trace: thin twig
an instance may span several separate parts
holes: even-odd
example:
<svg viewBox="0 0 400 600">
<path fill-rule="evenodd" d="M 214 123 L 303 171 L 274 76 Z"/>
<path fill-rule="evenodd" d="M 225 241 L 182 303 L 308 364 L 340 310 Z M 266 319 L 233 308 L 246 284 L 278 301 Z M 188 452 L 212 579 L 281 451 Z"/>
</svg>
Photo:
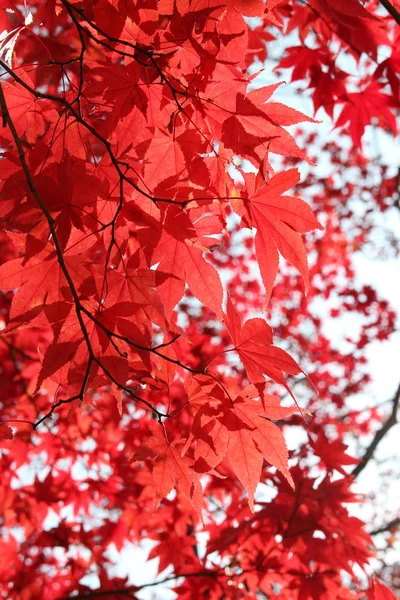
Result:
<svg viewBox="0 0 400 600">
<path fill-rule="evenodd" d="M 78 400 L 83 401 L 85 389 L 89 378 L 90 370 L 92 363 L 95 362 L 109 378 L 114 383 L 120 388 L 145 405 L 156 415 L 159 421 L 166 416 L 154 407 L 151 403 L 136 395 L 127 387 L 115 380 L 95 355 L 91 343 L 89 334 L 82 314 L 84 311 L 76 288 L 65 262 L 61 244 L 58 238 L 54 219 L 39 194 L 32 177 L 25 155 L 24 149 L 15 126 L 8 109 L 2 86 L 0 85 L 0 105 L 4 126 L 8 126 L 17 149 L 21 165 L 28 187 L 44 215 L 47 221 L 54 245 L 59 265 L 67 282 L 74 301 L 76 314 L 87 348 L 89 356 L 88 363 L 79 393 L 65 400 L 61 400 L 54 404 L 49 412 L 33 426 L 34 429 L 47 418 L 52 416 L 55 409 L 60 405 Z"/>
<path fill-rule="evenodd" d="M 111 595 L 131 595 L 143 589 L 160 585 L 182 578 L 203 577 L 209 577 L 215 579 L 222 575 L 226 576 L 224 570 L 217 570 L 213 571 L 205 570 L 197 572 L 171 575 L 163 579 L 163 580 L 151 582 L 136 586 L 131 586 L 123 588 L 106 590 L 95 590 L 72 596 L 65 597 L 61 600 L 84 600 L 89 598 L 104 597 Z"/>
</svg>

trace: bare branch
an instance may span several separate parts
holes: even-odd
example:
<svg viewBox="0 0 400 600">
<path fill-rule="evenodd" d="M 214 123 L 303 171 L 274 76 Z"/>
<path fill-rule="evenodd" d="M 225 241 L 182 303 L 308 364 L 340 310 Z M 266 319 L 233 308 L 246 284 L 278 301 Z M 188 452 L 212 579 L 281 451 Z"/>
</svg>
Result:
<svg viewBox="0 0 400 600">
<path fill-rule="evenodd" d="M 388 12 L 393 18 L 396 22 L 396 23 L 400 25 L 400 14 L 396 9 L 389 1 L 390 0 L 380 0 L 380 2 L 385 8 Z"/>
<path fill-rule="evenodd" d="M 385 524 L 378 528 L 369 532 L 369 535 L 376 535 L 387 532 L 390 532 L 396 529 L 400 526 L 400 517 L 398 517 Z"/>
<path fill-rule="evenodd" d="M 381 428 L 376 432 L 370 444 L 367 448 L 362 458 L 353 470 L 352 474 L 354 478 L 358 476 L 360 472 L 364 470 L 368 463 L 374 455 L 375 451 L 382 440 L 391 428 L 397 424 L 397 413 L 400 401 L 400 383 L 392 400 L 392 408 L 391 413 L 387 420 L 383 424 Z"/>
</svg>

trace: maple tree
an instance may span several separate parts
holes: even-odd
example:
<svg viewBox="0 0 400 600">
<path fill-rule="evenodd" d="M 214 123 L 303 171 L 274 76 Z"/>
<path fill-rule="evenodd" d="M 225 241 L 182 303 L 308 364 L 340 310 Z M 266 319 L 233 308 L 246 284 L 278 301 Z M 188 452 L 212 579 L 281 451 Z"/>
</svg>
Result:
<svg viewBox="0 0 400 600">
<path fill-rule="evenodd" d="M 397 174 L 377 157 L 365 157 L 365 133 L 372 128 L 396 136 L 399 101 L 399 3 L 386 0 L 236 0 L 233 4 L 217 0 L 25 0 L 23 7 L 1 0 L 0 25 L 1 86 L 0 307 L 1 438 L 0 597 L 18 599 L 142 598 L 143 591 L 172 584 L 178 598 L 391 599 L 400 588 L 398 571 L 385 562 L 385 550 L 394 546 L 399 517 L 392 513 L 384 525 L 369 526 L 349 508 L 361 500 L 354 482 L 372 461 L 379 444 L 396 423 L 400 386 L 387 407 L 348 403 L 369 386 L 368 348 L 377 340 L 389 340 L 396 329 L 396 312 L 372 285 L 359 284 L 353 256 L 370 247 L 397 257 L 398 245 L 395 235 L 387 235 L 381 249 L 373 237 L 379 226 L 374 216 L 396 210 L 399 190 Z M 114 571 L 111 553 L 150 540 L 149 560 L 158 558 L 159 579 L 136 585 Z M 356 314 L 361 319 L 341 350 L 325 335 L 323 309 L 330 320 Z M 276 100 L 283 84 L 292 89 L 302 81 L 303 93 L 311 94 L 316 119 Z M 316 133 L 321 118 L 330 119 L 340 135 L 321 142 Z M 352 439 L 365 439 L 356 458 L 347 449 Z M 329 175 L 321 175 L 316 166 L 322 154 L 329 163 Z M 384 550 L 374 549 L 374 535 L 383 535 Z M 285 439 L 301 438 L 289 452 Z M 381 567 L 371 569 L 378 555 Z"/>
</svg>

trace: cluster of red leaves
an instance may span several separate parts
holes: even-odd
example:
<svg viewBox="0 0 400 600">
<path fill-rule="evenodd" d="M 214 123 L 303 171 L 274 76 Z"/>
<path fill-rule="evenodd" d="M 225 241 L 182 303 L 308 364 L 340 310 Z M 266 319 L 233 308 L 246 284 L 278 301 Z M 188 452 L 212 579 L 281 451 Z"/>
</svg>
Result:
<svg viewBox="0 0 400 600">
<path fill-rule="evenodd" d="M 358 357 L 341 355 L 321 336 L 306 353 L 307 337 L 300 330 L 313 296 L 338 292 L 339 270 L 350 276 L 349 243 L 332 195 L 314 198 L 316 216 L 305 201 L 286 193 L 300 182 L 296 167 L 273 173 L 269 156 L 278 154 L 287 163 L 313 159 L 284 127 L 313 119 L 272 99 L 280 83 L 254 89 L 256 76 L 248 73 L 255 58 L 263 59 L 276 36 L 297 31 L 303 43 L 284 56 L 278 68 L 294 67 L 293 79 L 308 78 L 315 106 L 332 115 L 334 105 L 344 105 L 335 125 L 347 127 L 356 145 L 370 123 L 397 132 L 392 108 L 398 105 L 395 53 L 378 66 L 364 91 L 354 93 L 352 78 L 337 67 L 329 42 L 339 43 L 358 59 L 363 52 L 373 61 L 379 45 L 395 46 L 392 21 L 377 15 L 373 2 L 313 0 L 306 5 L 279 0 L 238 0 L 232 4 L 211 0 L 151 0 L 132 2 L 117 0 L 27 1 L 24 12 L 0 1 L 2 75 L 0 101 L 4 127 L 0 131 L 2 153 L 0 279 L 1 369 L 6 381 L 0 392 L 3 411 L 0 433 L 3 440 L 1 496 L 3 500 L 0 579 L 7 598 L 18 600 L 96 597 L 82 578 L 97 576 L 99 597 L 135 596 L 140 588 L 112 575 L 108 550 L 147 538 L 155 542 L 150 558 L 159 558 L 159 572 L 172 565 L 174 577 L 185 577 L 177 592 L 181 598 L 255 598 L 257 593 L 284 598 L 362 598 L 362 585 L 353 574 L 354 565 L 366 566 L 373 541 L 344 505 L 357 500 L 346 478 L 335 480 L 331 473 L 353 463 L 340 436 L 328 440 L 317 414 L 308 445 L 327 473 L 319 480 L 304 463 L 291 470 L 281 423 L 302 424 L 317 401 L 310 399 L 309 410 L 283 406 L 270 381 L 291 392 L 290 380 L 307 369 L 322 378 L 315 384 L 324 399 L 338 382 L 328 370 L 331 362 L 348 369 Z M 379 322 L 369 322 L 371 304 L 381 302 L 374 292 L 343 287 L 341 309 L 351 311 L 366 293 L 364 337 L 355 343 L 360 351 L 378 328 L 383 340 L 393 331 L 394 314 L 383 305 Z M 284 318 L 275 330 L 283 344 L 292 343 L 302 367 L 274 341 L 272 329 L 263 316 L 242 321 L 236 307 L 265 308 L 272 296 Z M 319 257 L 309 272 L 304 234 L 323 227 L 325 232 L 313 245 Z M 342 393 L 356 393 L 368 379 L 349 380 L 334 402 L 339 409 Z M 255 254 L 264 289 L 249 274 L 254 228 Z M 254 494 L 260 480 L 276 494 L 272 502 Z M 280 254 L 304 280 L 279 270 Z M 202 528 L 208 537 L 205 553 L 199 551 L 196 532 Z M 231 273 L 225 301 L 220 275 L 225 268 Z M 379 581 L 370 585 L 370 598 L 383 598 Z M 234 256 L 236 234 L 248 252 Z M 299 313 L 289 304 L 297 294 L 302 297 Z M 317 41 L 312 51 L 304 42 L 310 32 Z M 326 281 L 318 289 L 317 276 L 328 273 Z"/>
</svg>

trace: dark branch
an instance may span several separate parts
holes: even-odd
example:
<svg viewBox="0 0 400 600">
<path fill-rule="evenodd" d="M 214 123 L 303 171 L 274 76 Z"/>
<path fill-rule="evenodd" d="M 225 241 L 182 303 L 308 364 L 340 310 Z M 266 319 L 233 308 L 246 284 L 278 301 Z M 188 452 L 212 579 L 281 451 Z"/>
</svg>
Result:
<svg viewBox="0 0 400 600">
<path fill-rule="evenodd" d="M 64 260 L 62 248 L 58 239 L 54 219 L 39 195 L 30 172 L 22 144 L 8 110 L 3 90 L 0 85 L 0 104 L 4 124 L 8 125 L 17 148 L 21 164 L 29 189 L 40 207 L 48 223 L 60 267 L 66 279 L 72 294 L 78 320 L 89 354 L 89 364 L 95 362 L 103 371 L 110 380 L 132 397 L 144 404 L 155 413 L 159 422 L 170 415 L 162 413 L 147 401 L 137 395 L 126 386 L 122 385 L 112 377 L 95 355 L 93 351 L 86 326 L 83 319 L 83 313 L 105 331 L 115 349 L 119 352 L 113 338 L 121 340 L 138 349 L 151 352 L 163 359 L 175 364 L 192 373 L 204 374 L 205 370 L 197 370 L 183 364 L 178 360 L 172 359 L 157 350 L 172 342 L 153 348 L 147 348 L 109 330 L 88 311 L 81 303 L 78 292 Z M 122 170 L 119 162 L 114 155 L 110 143 L 97 132 L 95 128 L 85 122 L 71 104 L 63 98 L 40 92 L 32 89 L 7 66 L 0 61 L 8 73 L 20 84 L 38 98 L 45 98 L 62 103 L 66 109 L 70 111 L 78 122 L 82 123 L 95 137 L 104 144 L 112 162 L 118 173 L 121 185 L 119 205 L 112 221 L 108 224 L 112 229 L 112 241 L 109 247 L 109 252 L 115 242 L 114 230 L 116 220 L 121 209 L 123 192 L 122 187 L 123 181 L 126 181 L 136 189 L 140 190 L 125 174 Z M 34 429 L 47 418 L 51 417 L 55 409 L 63 404 L 70 403 L 78 399 L 82 401 L 89 374 L 87 370 L 80 392 L 70 398 L 59 401 L 52 406 L 50 411 L 34 425 Z M 208 373 L 220 386 L 224 387 L 214 375 Z M 154 201 L 159 200 L 142 192 Z"/>
<path fill-rule="evenodd" d="M 383 533 L 392 531 L 396 529 L 400 526 L 400 517 L 398 517 L 385 524 L 378 528 L 369 532 L 370 535 L 377 535 Z"/>
<path fill-rule="evenodd" d="M 100 360 L 96 357 L 91 344 L 89 334 L 82 315 L 83 309 L 77 289 L 66 265 L 63 254 L 62 247 L 58 238 L 54 219 L 40 195 L 36 187 L 29 168 L 22 143 L 8 109 L 2 86 L 0 85 L 0 107 L 4 126 L 8 126 L 17 149 L 20 162 L 29 189 L 43 213 L 47 221 L 56 252 L 57 257 L 60 268 L 67 282 L 73 298 L 78 322 L 86 344 L 89 356 L 86 370 L 79 393 L 66 400 L 61 400 L 53 405 L 49 413 L 44 417 L 34 424 L 34 430 L 46 417 L 51 417 L 55 409 L 62 404 L 73 402 L 75 400 L 83 401 L 85 389 L 88 381 L 91 367 L 94 361 L 103 371 L 117 386 L 148 407 L 157 417 L 160 423 L 162 418 L 167 416 L 159 411 L 149 402 L 133 393 L 130 389 L 116 381 L 102 364 Z"/>
<path fill-rule="evenodd" d="M 397 424 L 397 415 L 400 399 L 400 383 L 392 400 L 392 409 L 390 415 L 379 430 L 375 434 L 370 444 L 366 450 L 363 457 L 353 470 L 352 474 L 354 478 L 358 476 L 360 472 L 364 470 L 368 463 L 374 455 L 375 451 L 382 440 L 391 428 Z"/>
<path fill-rule="evenodd" d="M 396 22 L 396 23 L 400 25 L 400 14 L 396 9 L 389 1 L 390 0 L 380 0 L 380 2 L 385 8 L 388 12 L 393 18 Z"/>
<path fill-rule="evenodd" d="M 18 83 L 25 89 L 38 99 L 46 99 L 55 102 L 60 103 L 75 119 L 79 123 L 97 139 L 104 147 L 119 177 L 129 184 L 137 192 L 155 203 L 160 202 L 182 206 L 195 199 L 182 202 L 164 198 L 154 197 L 149 193 L 142 189 L 129 177 L 125 173 L 122 167 L 131 169 L 133 168 L 117 159 L 112 149 L 112 144 L 104 137 L 91 125 L 81 117 L 78 110 L 74 108 L 73 103 L 68 102 L 64 97 L 58 96 L 44 92 L 40 92 L 32 88 L 20 77 L 1 59 L 0 64 L 5 71 L 12 77 L 14 81 Z"/>
<path fill-rule="evenodd" d="M 67 102 L 66 98 L 45 92 L 39 91 L 31 87 L 9 67 L 7 63 L 0 59 L 0 64 L 6 73 L 11 76 L 13 80 L 38 99 L 49 100 L 61 104 L 75 119 L 79 123 L 104 146 L 106 152 L 109 156 L 112 163 L 119 177 L 140 194 L 150 200 L 155 204 L 160 203 L 172 204 L 183 208 L 194 202 L 204 201 L 209 202 L 215 200 L 222 201 L 237 200 L 237 196 L 214 196 L 194 197 L 181 201 L 154 196 L 141 188 L 127 175 L 127 170 L 133 170 L 132 166 L 116 158 L 112 148 L 112 144 L 96 130 L 96 128 L 86 121 L 72 105 L 77 101 Z M 112 221 L 102 226 L 102 230 L 112 225 Z M 213 146 L 211 151 L 215 152 Z M 211 142 L 206 142 L 211 146 Z M 79 60 L 78 57 L 73 60 Z"/>
</svg>

